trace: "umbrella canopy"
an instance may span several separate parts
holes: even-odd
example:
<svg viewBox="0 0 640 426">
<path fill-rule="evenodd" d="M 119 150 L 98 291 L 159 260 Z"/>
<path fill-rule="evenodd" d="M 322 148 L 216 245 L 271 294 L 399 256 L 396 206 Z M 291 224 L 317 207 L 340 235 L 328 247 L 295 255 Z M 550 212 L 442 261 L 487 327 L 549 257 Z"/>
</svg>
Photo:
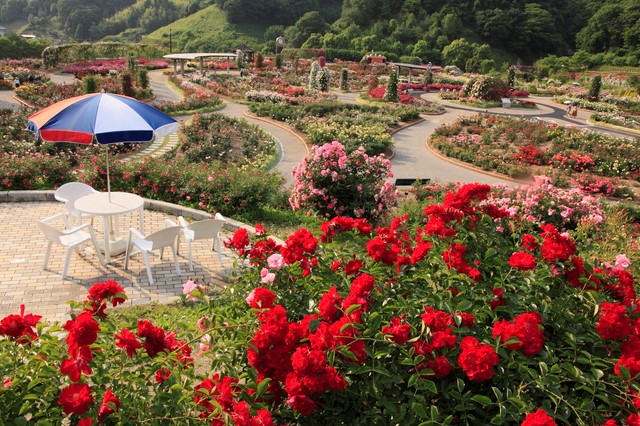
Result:
<svg viewBox="0 0 640 426">
<path fill-rule="evenodd" d="M 121 95 L 102 93 L 96 93 L 70 98 L 56 103 L 28 117 L 28 128 L 44 140 L 50 142 L 68 142 L 84 144 L 89 144 L 94 140 L 101 144 L 107 144 L 123 142 L 150 142 L 154 136 L 161 137 L 178 131 L 178 122 L 174 119 L 153 107 L 135 99 Z"/>
<path fill-rule="evenodd" d="M 83 144 L 89 144 L 95 141 L 101 144 L 107 144 L 129 142 L 150 142 L 155 137 L 159 138 L 178 131 L 179 123 L 173 118 L 145 103 L 126 96 L 106 93 L 96 93 L 71 98 L 55 103 L 32 115 L 28 119 L 27 128 L 47 142 L 67 142 Z M 107 152 L 107 187 L 110 195 L 109 161 Z"/>
</svg>

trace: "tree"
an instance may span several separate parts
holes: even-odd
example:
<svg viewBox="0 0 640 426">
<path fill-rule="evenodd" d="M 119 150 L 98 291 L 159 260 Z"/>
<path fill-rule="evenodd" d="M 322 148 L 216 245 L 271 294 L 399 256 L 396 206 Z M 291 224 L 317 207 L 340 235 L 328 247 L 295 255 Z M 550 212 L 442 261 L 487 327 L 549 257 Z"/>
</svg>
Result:
<svg viewBox="0 0 640 426">
<path fill-rule="evenodd" d="M 263 67 L 264 61 L 264 57 L 262 53 L 257 51 L 254 57 L 254 64 L 256 69 L 260 69 Z"/>
<path fill-rule="evenodd" d="M 309 88 L 312 89 L 319 90 L 318 75 L 321 69 L 321 67 L 316 60 L 311 64 L 310 68 L 309 81 Z"/>
<path fill-rule="evenodd" d="M 474 56 L 474 49 L 475 51 L 474 44 L 461 37 L 460 39 L 454 40 L 443 49 L 442 54 L 446 65 L 454 65 L 460 68 L 464 69 L 468 58 Z"/>
<path fill-rule="evenodd" d="M 388 80 L 384 97 L 384 101 L 389 102 L 398 102 L 399 98 L 398 93 L 398 67 L 394 67 L 390 72 Z"/>
<path fill-rule="evenodd" d="M 605 52 L 614 48 L 623 46 L 623 37 L 622 33 L 624 8 L 619 4 L 605 4 L 602 8 L 595 13 L 588 22 L 586 26 L 581 29 L 576 36 L 576 41 L 577 47 L 590 53 Z"/>
<path fill-rule="evenodd" d="M 599 99 L 600 92 L 602 83 L 602 79 L 600 75 L 597 75 L 592 79 L 591 84 L 589 89 L 588 96 L 589 100 L 596 101 Z"/>
<path fill-rule="evenodd" d="M 343 68 L 341 71 L 340 85 L 340 89 L 344 91 L 347 91 L 349 87 L 348 84 L 348 77 L 349 73 L 347 68 Z"/>
<path fill-rule="evenodd" d="M 87 94 L 96 93 L 97 91 L 97 83 L 94 75 L 87 75 L 82 81 L 83 93 Z"/>
<path fill-rule="evenodd" d="M 138 69 L 137 77 L 137 81 L 139 85 L 142 89 L 147 89 L 149 86 L 149 80 L 148 73 L 147 69 L 143 68 Z"/>
<path fill-rule="evenodd" d="M 328 26 L 318 11 L 305 13 L 292 27 L 287 28 L 285 32 L 285 38 L 295 47 L 301 47 L 304 42 L 314 33 L 318 33 L 322 34 L 327 31 Z"/>
</svg>

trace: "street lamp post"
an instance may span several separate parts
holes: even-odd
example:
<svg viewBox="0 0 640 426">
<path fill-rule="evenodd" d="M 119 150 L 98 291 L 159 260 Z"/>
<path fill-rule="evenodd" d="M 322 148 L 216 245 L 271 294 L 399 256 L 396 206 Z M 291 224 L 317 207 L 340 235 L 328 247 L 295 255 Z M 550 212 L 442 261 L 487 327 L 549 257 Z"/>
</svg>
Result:
<svg viewBox="0 0 640 426">
<path fill-rule="evenodd" d="M 275 51 L 276 57 L 278 54 L 278 50 L 279 46 L 281 48 L 283 47 L 285 43 L 285 39 L 282 37 L 277 37 L 275 41 L 275 47 L 276 45 Z"/>
</svg>

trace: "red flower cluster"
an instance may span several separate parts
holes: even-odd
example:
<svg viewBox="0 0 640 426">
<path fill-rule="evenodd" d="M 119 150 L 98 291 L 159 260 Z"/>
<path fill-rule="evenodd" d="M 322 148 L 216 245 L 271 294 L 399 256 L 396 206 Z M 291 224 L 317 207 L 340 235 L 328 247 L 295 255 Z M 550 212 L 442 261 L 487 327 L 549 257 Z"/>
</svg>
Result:
<svg viewBox="0 0 640 426">
<path fill-rule="evenodd" d="M 320 229 L 321 233 L 320 240 L 325 243 L 333 241 L 333 239 L 336 233 L 347 232 L 356 229 L 360 235 L 367 235 L 371 233 L 372 228 L 366 219 L 362 218 L 355 219 L 353 218 L 341 216 L 337 216 L 330 220 L 321 224 Z"/>
<path fill-rule="evenodd" d="M 236 400 L 240 394 L 240 389 L 238 385 L 238 379 L 227 376 L 221 378 L 219 374 L 215 374 L 210 378 L 205 379 L 199 384 L 195 386 L 194 402 L 201 409 L 200 418 L 209 420 L 211 425 L 218 426 L 223 426 L 227 424 L 223 415 L 216 406 L 221 408 L 223 412 L 229 414 L 231 418 L 236 426 L 270 426 L 274 425 L 271 414 L 267 409 L 261 409 L 256 412 L 255 416 L 252 416 L 248 403 L 244 401 L 238 402 Z"/>
<path fill-rule="evenodd" d="M 351 354 L 349 360 L 363 362 L 366 354 L 363 340 L 358 339 L 358 329 L 353 325 L 361 321 L 361 313 L 369 308 L 369 297 L 375 286 L 374 278 L 366 274 L 361 274 L 353 280 L 349 294 L 343 299 L 334 286 L 322 296 L 319 305 L 319 315 L 308 315 L 297 322 L 289 322 L 284 306 L 278 305 L 261 310 L 258 315 L 260 326 L 251 341 L 247 356 L 249 364 L 257 371 L 259 381 L 271 377 L 270 389 L 273 398 L 277 401 L 284 391 L 287 395 L 286 401 L 296 412 L 306 415 L 316 410 L 317 406 L 314 396 L 329 390 L 341 390 L 346 387 L 346 383 L 333 366 L 327 365 L 326 351 L 338 352 Z"/>
<path fill-rule="evenodd" d="M 541 251 L 543 259 L 548 262 L 551 263 L 558 261 L 566 261 L 575 254 L 576 250 L 575 243 L 567 236 L 561 233 L 551 224 L 541 225 L 543 241 L 541 245 Z"/>
<path fill-rule="evenodd" d="M 449 250 L 442 253 L 443 260 L 450 269 L 454 269 L 458 272 L 467 275 L 477 282 L 482 278 L 481 272 L 476 268 L 471 268 L 469 264 L 465 261 L 464 256 L 467 250 L 465 246 L 459 243 L 452 243 Z"/>
<path fill-rule="evenodd" d="M 287 403 L 291 405 L 294 410 L 304 415 L 310 414 L 317 409 L 316 403 L 309 396 L 329 390 L 339 391 L 345 389 L 347 385 L 346 381 L 339 375 L 334 367 L 327 364 L 325 353 L 321 350 L 313 349 L 307 345 L 302 345 L 296 349 L 291 358 L 292 370 L 287 376 L 285 385 L 285 389 L 288 395 Z"/>
<path fill-rule="evenodd" d="M 455 325 L 453 315 L 443 311 L 435 309 L 429 306 L 425 306 L 425 313 L 421 314 L 421 319 L 428 328 L 429 339 L 428 341 L 421 339 L 409 345 L 414 349 L 414 356 L 425 356 L 424 361 L 420 362 L 417 367 L 417 371 L 430 370 L 434 373 L 422 374 L 425 378 L 435 377 L 438 378 L 446 377 L 453 371 L 453 367 L 447 358 L 440 353 L 447 348 L 453 348 L 457 342 L 457 338 L 453 333 L 453 328 Z M 474 320 L 472 315 L 466 314 L 456 314 L 463 318 L 464 325 L 472 325 Z"/>
<path fill-rule="evenodd" d="M 142 346 L 150 357 L 155 357 L 158 353 L 167 352 L 171 352 L 175 353 L 178 360 L 185 366 L 190 365 L 193 361 L 191 354 L 191 347 L 185 342 L 175 339 L 175 332 L 166 333 L 162 328 L 154 326 L 150 321 L 144 320 L 138 322 L 138 328 L 137 335 L 144 340 Z"/>
<path fill-rule="evenodd" d="M 503 319 L 493 324 L 493 338 L 500 338 L 501 343 L 505 343 L 511 339 L 515 338 L 519 342 L 511 343 L 507 343 L 506 347 L 513 350 L 521 350 L 526 357 L 531 357 L 539 353 L 544 345 L 545 339 L 543 332 L 540 328 L 542 322 L 542 318 L 538 312 L 526 312 L 514 318 L 513 323 Z"/>
<path fill-rule="evenodd" d="M 268 309 L 272 308 L 276 297 L 274 293 L 270 290 L 266 288 L 262 287 L 258 287 L 252 291 L 249 295 L 246 300 L 250 307 L 254 309 Z"/>
<path fill-rule="evenodd" d="M 496 352 L 490 345 L 481 343 L 475 338 L 471 336 L 466 336 L 460 344 L 461 352 L 458 358 L 458 364 L 467 375 L 469 379 L 475 382 L 482 382 L 490 379 L 495 374 L 493 367 L 499 362 L 499 358 Z"/>
<path fill-rule="evenodd" d="M 414 240 L 410 235 L 406 226 L 408 219 L 408 214 L 403 216 L 394 218 L 391 222 L 389 227 L 380 227 L 375 230 L 378 236 L 368 242 L 366 246 L 368 254 L 374 261 L 390 266 L 395 264 L 398 272 L 403 265 L 414 265 L 425 258 L 428 254 L 433 245 L 428 241 L 423 240 L 424 234 L 420 229 Z"/>
<path fill-rule="evenodd" d="M 539 408 L 536 412 L 527 414 L 524 421 L 521 424 L 521 426 L 556 426 L 556 423 L 553 418 L 548 415 L 545 410 Z"/>
<path fill-rule="evenodd" d="M 245 249 L 250 243 L 247 229 L 243 228 L 238 228 L 234 233 L 232 237 L 224 242 L 224 247 L 231 249 L 235 249 L 239 256 L 243 256 L 245 253 Z"/>
<path fill-rule="evenodd" d="M 20 315 L 12 314 L 7 316 L 0 321 L 0 335 L 3 335 L 15 340 L 19 343 L 24 344 L 39 339 L 33 328 L 37 325 L 42 316 L 30 314 L 25 314 L 25 307 L 22 303 L 20 306 Z"/>
<path fill-rule="evenodd" d="M 66 322 L 63 327 L 68 333 L 66 340 L 68 347 L 68 357 L 61 362 L 60 371 L 74 382 L 61 390 L 57 403 L 61 405 L 64 413 L 80 415 L 88 411 L 94 402 L 94 398 L 90 386 L 85 383 L 80 383 L 83 375 L 92 374 L 91 364 L 94 357 L 94 350 L 91 346 L 96 342 L 100 326 L 94 317 L 102 318 L 106 317 L 105 308 L 110 301 L 113 307 L 124 302 L 125 296 L 122 288 L 112 280 L 105 283 L 98 283 L 91 287 L 85 303 L 86 307 L 81 314 Z M 98 421 L 103 422 L 106 417 L 120 409 L 120 400 L 107 388 L 98 411 Z M 92 424 L 92 418 L 78 419 L 78 425 L 88 425 Z"/>
<path fill-rule="evenodd" d="M 606 340 L 624 340 L 631 334 L 632 330 L 631 321 L 627 306 L 619 303 L 609 303 L 605 302 L 600 305 L 599 318 L 596 328 L 601 337 Z M 636 327 L 640 327 L 640 323 L 634 324 Z"/>
<path fill-rule="evenodd" d="M 102 318 L 106 317 L 105 310 L 109 300 L 114 307 L 125 302 L 124 292 L 123 288 L 114 281 L 109 280 L 105 283 L 96 283 L 89 289 L 89 293 L 85 303 L 89 305 L 89 307 L 85 309 L 93 311 L 94 315 Z"/>
<path fill-rule="evenodd" d="M 287 264 L 293 264 L 300 261 L 303 276 L 307 276 L 310 272 L 310 267 L 317 264 L 317 258 L 310 259 L 307 257 L 314 254 L 318 244 L 318 240 L 313 236 L 311 232 L 304 228 L 302 228 L 295 231 L 293 235 L 286 240 L 284 247 L 281 248 L 281 253 Z"/>
<path fill-rule="evenodd" d="M 389 336 L 389 339 L 397 344 L 401 345 L 405 343 L 409 338 L 411 328 L 408 323 L 403 323 L 403 318 L 395 317 L 390 320 L 390 325 L 382 328 L 382 333 L 387 336 Z"/>
</svg>

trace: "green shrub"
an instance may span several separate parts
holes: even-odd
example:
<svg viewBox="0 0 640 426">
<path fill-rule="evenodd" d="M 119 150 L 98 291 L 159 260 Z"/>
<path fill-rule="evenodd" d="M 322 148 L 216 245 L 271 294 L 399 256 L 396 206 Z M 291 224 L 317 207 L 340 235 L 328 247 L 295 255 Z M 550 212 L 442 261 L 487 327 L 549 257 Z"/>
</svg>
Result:
<svg viewBox="0 0 640 426">
<path fill-rule="evenodd" d="M 83 89 L 83 93 L 87 94 L 96 93 L 98 90 L 97 83 L 95 77 L 92 75 L 87 75 L 87 76 L 83 78 L 82 83 Z"/>
</svg>

